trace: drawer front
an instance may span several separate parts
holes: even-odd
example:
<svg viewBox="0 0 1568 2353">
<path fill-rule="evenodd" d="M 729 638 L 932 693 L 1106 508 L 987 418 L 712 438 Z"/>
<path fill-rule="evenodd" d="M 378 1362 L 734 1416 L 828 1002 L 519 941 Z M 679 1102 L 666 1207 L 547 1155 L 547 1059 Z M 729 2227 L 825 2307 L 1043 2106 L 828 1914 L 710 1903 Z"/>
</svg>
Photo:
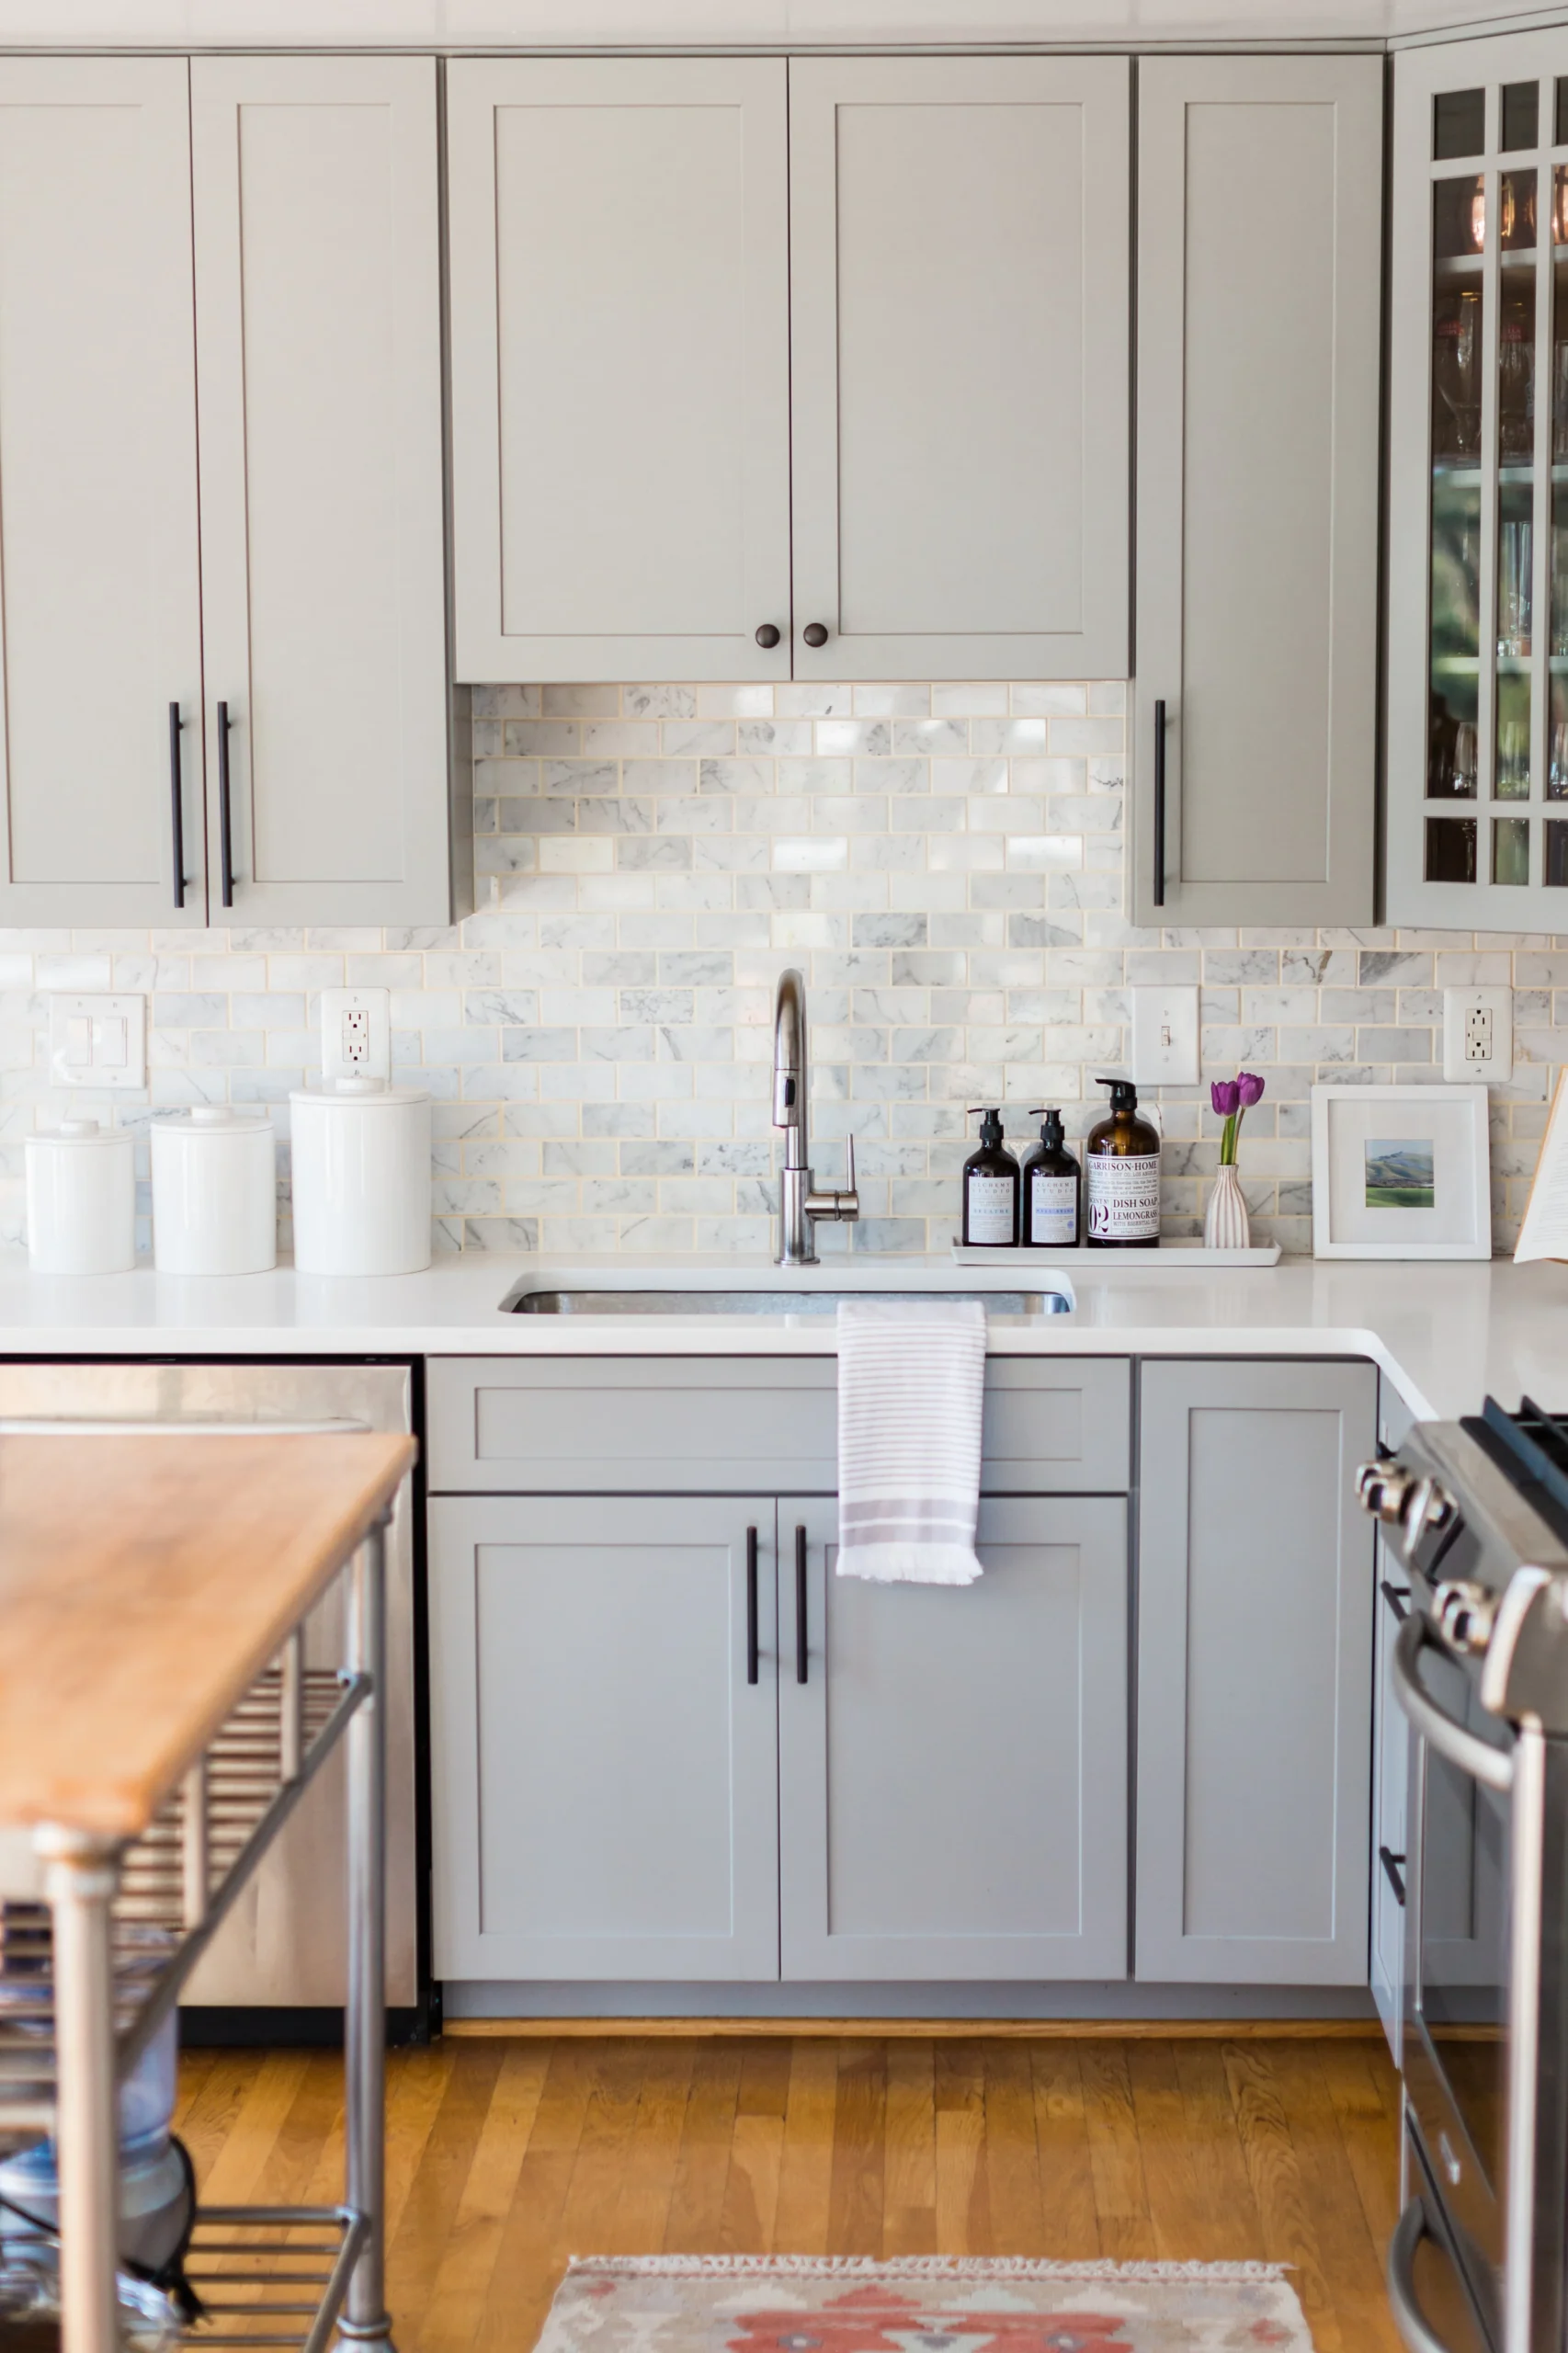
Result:
<svg viewBox="0 0 1568 2353">
<path fill-rule="evenodd" d="M 432 1358 L 427 1368 L 427 1459 L 433 1493 L 835 1493 L 836 1486 L 836 1361 L 834 1358 L 775 1359 L 684 1357 L 572 1359 Z M 1130 1367 L 1126 1359 L 993 1358 L 987 1363 L 983 1487 L 991 1493 L 1124 1492 L 1130 1483 Z"/>
</svg>

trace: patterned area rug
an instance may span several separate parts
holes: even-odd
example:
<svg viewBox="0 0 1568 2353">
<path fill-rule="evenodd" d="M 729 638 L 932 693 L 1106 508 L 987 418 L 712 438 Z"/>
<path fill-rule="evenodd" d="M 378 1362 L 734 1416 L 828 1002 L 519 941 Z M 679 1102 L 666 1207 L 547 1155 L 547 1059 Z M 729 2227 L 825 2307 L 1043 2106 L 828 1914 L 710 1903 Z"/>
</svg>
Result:
<svg viewBox="0 0 1568 2353">
<path fill-rule="evenodd" d="M 548 2313 L 537 2353 L 1312 2353 L 1312 2339 L 1296 2297 L 1278 2268 L 1258 2264 L 1057 2264 L 1024 2260 L 923 2258 L 887 2262 L 854 2259 L 663 2256 L 574 2260 Z"/>
</svg>

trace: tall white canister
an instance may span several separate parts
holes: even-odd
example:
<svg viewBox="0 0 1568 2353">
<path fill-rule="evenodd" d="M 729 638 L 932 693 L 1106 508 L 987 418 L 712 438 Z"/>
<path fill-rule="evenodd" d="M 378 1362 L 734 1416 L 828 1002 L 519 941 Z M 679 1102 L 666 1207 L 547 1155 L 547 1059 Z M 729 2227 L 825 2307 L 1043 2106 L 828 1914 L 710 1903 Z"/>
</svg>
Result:
<svg viewBox="0 0 1568 2353">
<path fill-rule="evenodd" d="M 103 1128 L 95 1118 L 69 1118 L 24 1138 L 29 1265 L 34 1271 L 53 1274 L 101 1274 L 126 1271 L 134 1267 L 134 1142 L 130 1130 Z"/>
<path fill-rule="evenodd" d="M 277 1194 L 275 1135 L 267 1112 L 224 1106 L 200 1106 L 153 1123 L 151 1135 L 154 1262 L 159 1272 L 183 1276 L 235 1275 L 264 1271 L 276 1265 Z"/>
<path fill-rule="evenodd" d="M 431 1263 L 431 1098 L 426 1090 L 360 1080 L 340 1080 L 321 1088 L 290 1093 L 292 1191 L 296 1268 L 300 1273 L 335 1276 L 382 1275 L 421 1270 Z"/>
</svg>

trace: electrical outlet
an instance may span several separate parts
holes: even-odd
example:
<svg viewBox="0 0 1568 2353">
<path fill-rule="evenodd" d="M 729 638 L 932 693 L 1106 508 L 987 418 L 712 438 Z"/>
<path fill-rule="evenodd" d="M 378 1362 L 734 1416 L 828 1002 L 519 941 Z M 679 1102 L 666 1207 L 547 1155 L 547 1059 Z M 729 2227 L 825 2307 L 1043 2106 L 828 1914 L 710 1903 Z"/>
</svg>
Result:
<svg viewBox="0 0 1568 2353">
<path fill-rule="evenodd" d="M 51 994 L 49 997 L 49 1084 L 55 1087 L 127 1092 L 142 1090 L 146 1085 L 146 997 L 139 994 Z"/>
<path fill-rule="evenodd" d="M 1131 992 L 1131 1077 L 1138 1086 L 1198 1086 L 1199 1078 L 1199 989 L 1194 985 L 1134 988 Z"/>
<path fill-rule="evenodd" d="M 1450 1083 L 1505 1083 L 1510 1079 L 1514 1069 L 1512 990 L 1501 986 L 1446 987 L 1444 991 L 1443 1075 Z"/>
<path fill-rule="evenodd" d="M 389 1080 L 391 1075 L 390 992 L 381 988 L 323 990 L 320 1001 L 324 1079 L 358 1078 Z"/>
</svg>

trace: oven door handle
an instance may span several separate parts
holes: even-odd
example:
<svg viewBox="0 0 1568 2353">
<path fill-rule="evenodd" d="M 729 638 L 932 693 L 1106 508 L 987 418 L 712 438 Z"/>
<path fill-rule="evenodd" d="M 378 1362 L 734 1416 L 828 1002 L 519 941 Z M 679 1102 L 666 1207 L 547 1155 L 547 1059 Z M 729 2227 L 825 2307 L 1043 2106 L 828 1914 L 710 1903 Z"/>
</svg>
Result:
<svg viewBox="0 0 1568 2353">
<path fill-rule="evenodd" d="M 1415 2291 L 1414 2267 L 1420 2242 L 1429 2230 L 1422 2198 L 1417 2194 L 1406 2206 L 1392 2237 L 1387 2262 L 1387 2284 L 1390 2302 L 1399 2334 L 1409 2353 L 1453 2353 L 1433 2332 L 1420 2309 Z"/>
<path fill-rule="evenodd" d="M 1391 1677 L 1398 1702 L 1410 1722 L 1430 1748 L 1466 1775 L 1499 1794 L 1507 1794 L 1514 1784 L 1514 1758 L 1510 1753 L 1497 1750 L 1452 1719 L 1433 1699 L 1419 1680 L 1417 1669 L 1421 1650 L 1431 1645 L 1426 1623 L 1420 1614 L 1413 1612 L 1400 1629 L 1391 1661 Z"/>
</svg>

